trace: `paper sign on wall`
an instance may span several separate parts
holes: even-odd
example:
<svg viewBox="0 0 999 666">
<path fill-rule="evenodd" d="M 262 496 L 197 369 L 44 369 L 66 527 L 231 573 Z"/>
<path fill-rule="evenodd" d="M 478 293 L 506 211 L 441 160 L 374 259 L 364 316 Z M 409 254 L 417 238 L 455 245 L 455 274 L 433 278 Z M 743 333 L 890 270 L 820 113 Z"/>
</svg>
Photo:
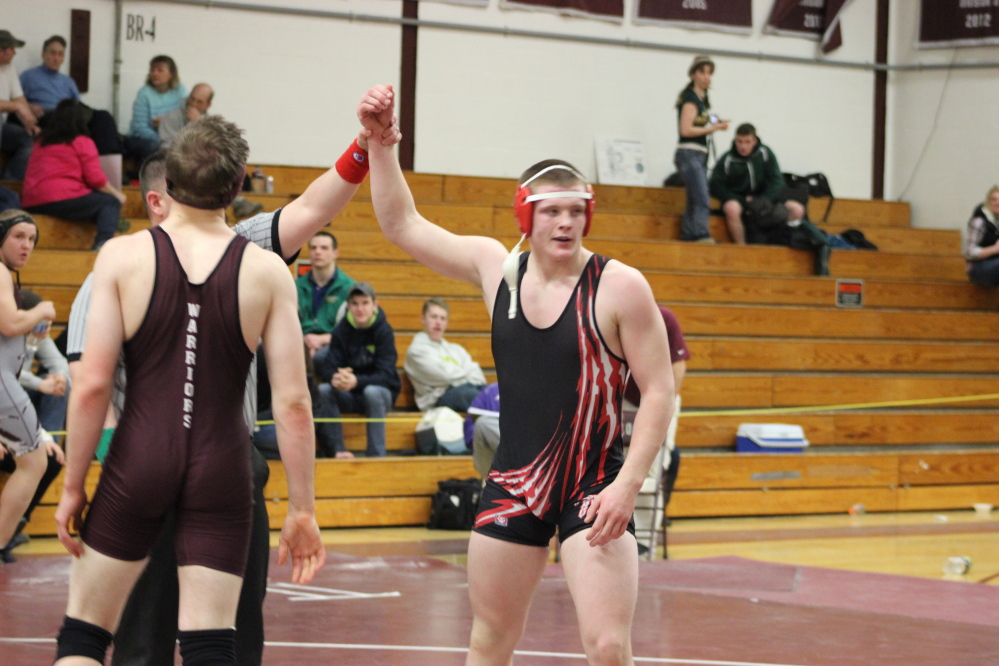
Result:
<svg viewBox="0 0 999 666">
<path fill-rule="evenodd" d="M 595 137 L 595 144 L 598 178 L 598 182 L 604 184 L 646 186 L 646 171 L 644 163 L 644 150 L 641 140 L 633 139 L 606 137 Z"/>
</svg>

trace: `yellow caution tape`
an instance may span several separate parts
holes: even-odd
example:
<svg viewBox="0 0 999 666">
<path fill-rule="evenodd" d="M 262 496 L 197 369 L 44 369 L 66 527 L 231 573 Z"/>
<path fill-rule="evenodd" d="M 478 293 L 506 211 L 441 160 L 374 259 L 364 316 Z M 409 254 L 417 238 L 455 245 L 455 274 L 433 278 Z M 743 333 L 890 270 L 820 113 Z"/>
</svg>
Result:
<svg viewBox="0 0 999 666">
<path fill-rule="evenodd" d="M 836 411 L 846 411 L 892 407 L 918 406 L 925 405 L 994 400 L 999 398 L 999 393 L 977 395 L 888 401 L 865 403 L 839 404 L 820 406 L 789 407 L 724 410 L 681 411 L 679 418 L 692 417 L 729 416 L 802 413 Z"/>
<path fill-rule="evenodd" d="M 994 400 L 999 399 L 999 393 L 975 395 L 876 402 L 794 407 L 760 408 L 725 410 L 705 410 L 681 411 L 679 418 L 696 418 L 726 416 L 739 416 L 847 411 L 893 407 L 917 406 Z M 314 423 L 372 423 L 376 422 L 393 423 L 417 423 L 424 420 L 421 415 L 414 414 L 413 416 L 376 418 L 359 417 L 315 418 Z M 255 422 L 258 426 L 275 424 L 274 420 L 263 420 Z M 49 435 L 64 435 L 66 431 L 50 431 Z M 437 419 L 453 421 L 464 419 Z"/>
</svg>

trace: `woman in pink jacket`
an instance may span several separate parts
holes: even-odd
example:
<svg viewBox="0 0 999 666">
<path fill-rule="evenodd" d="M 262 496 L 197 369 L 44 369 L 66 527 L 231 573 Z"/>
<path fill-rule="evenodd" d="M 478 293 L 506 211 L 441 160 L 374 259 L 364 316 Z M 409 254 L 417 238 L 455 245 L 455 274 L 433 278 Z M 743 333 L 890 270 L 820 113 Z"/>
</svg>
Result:
<svg viewBox="0 0 999 666">
<path fill-rule="evenodd" d="M 96 222 L 97 233 L 91 250 L 97 250 L 117 232 L 125 196 L 110 184 L 101 168 L 98 152 L 93 141 L 88 135 L 83 109 L 78 100 L 66 99 L 58 104 L 49 123 L 41 133 L 29 160 L 22 190 L 22 206 L 28 211 L 70 220 Z"/>
</svg>

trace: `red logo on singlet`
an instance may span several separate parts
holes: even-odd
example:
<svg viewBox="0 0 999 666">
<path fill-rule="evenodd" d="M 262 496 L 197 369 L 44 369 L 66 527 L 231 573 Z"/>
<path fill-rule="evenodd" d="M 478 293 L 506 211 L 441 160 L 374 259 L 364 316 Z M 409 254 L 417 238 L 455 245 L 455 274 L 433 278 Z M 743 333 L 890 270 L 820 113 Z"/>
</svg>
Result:
<svg viewBox="0 0 999 666">
<path fill-rule="evenodd" d="M 581 501 L 580 506 L 579 514 L 578 515 L 580 519 L 585 519 L 587 513 L 590 505 L 594 497 L 595 496 L 587 496 Z"/>
</svg>

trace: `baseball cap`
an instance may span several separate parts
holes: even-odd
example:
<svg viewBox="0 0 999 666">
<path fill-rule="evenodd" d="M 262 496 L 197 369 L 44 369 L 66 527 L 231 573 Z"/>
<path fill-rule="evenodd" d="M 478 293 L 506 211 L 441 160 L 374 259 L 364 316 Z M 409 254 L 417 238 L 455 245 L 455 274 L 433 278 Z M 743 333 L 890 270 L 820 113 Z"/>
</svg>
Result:
<svg viewBox="0 0 999 666">
<path fill-rule="evenodd" d="M 25 42 L 14 37 L 10 31 L 6 30 L 0 30 L 0 48 L 7 49 L 7 48 L 16 47 L 20 48 L 25 46 Z"/>
<path fill-rule="evenodd" d="M 377 297 L 372 286 L 366 282 L 355 282 L 348 292 L 348 300 L 356 294 L 362 294 L 374 299 Z"/>
<path fill-rule="evenodd" d="M 693 60 L 688 70 L 688 76 L 692 76 L 698 69 L 704 65 L 710 65 L 713 73 L 715 69 L 715 64 L 711 57 L 707 55 L 697 55 Z"/>
</svg>

